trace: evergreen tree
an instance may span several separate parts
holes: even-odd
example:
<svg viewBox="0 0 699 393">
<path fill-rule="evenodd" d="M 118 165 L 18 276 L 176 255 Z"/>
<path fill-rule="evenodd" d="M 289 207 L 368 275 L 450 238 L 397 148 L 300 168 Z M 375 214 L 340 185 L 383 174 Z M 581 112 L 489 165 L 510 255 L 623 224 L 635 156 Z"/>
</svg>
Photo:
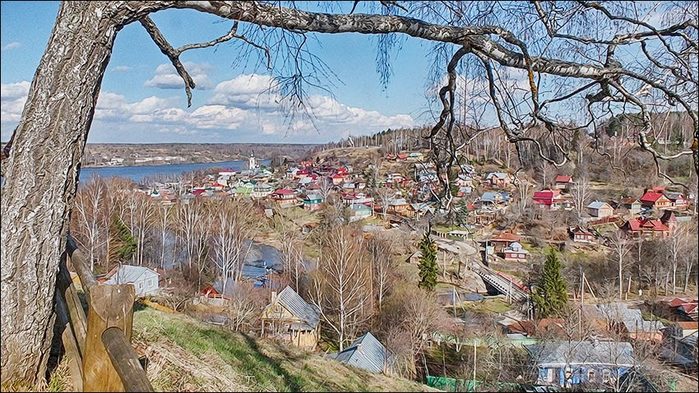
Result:
<svg viewBox="0 0 699 393">
<path fill-rule="evenodd" d="M 546 253 L 546 260 L 544 266 L 543 272 L 535 289 L 531 295 L 535 304 L 538 318 L 546 318 L 552 316 L 560 315 L 566 309 L 568 298 L 566 283 L 561 273 L 561 269 L 562 265 L 560 256 L 555 249 L 549 247 Z"/>
<path fill-rule="evenodd" d="M 109 260 L 113 262 L 121 262 L 130 259 L 137 247 L 137 242 L 134 238 L 130 230 L 123 222 L 120 218 L 115 216 L 112 221 L 112 227 L 110 231 L 113 237 L 112 242 L 113 245 L 110 250 Z"/>
<path fill-rule="evenodd" d="M 456 222 L 459 226 L 464 227 L 468 226 L 467 225 L 468 215 L 469 214 L 467 204 L 465 199 L 461 199 L 461 200 L 457 205 L 455 213 L 456 213 Z"/>
<path fill-rule="evenodd" d="M 419 247 L 421 254 L 419 265 L 419 272 L 420 282 L 418 286 L 429 291 L 433 291 L 437 283 L 438 272 L 437 257 L 437 250 L 435 242 L 430 238 L 430 230 L 428 229 L 425 233 L 420 243 Z"/>
</svg>

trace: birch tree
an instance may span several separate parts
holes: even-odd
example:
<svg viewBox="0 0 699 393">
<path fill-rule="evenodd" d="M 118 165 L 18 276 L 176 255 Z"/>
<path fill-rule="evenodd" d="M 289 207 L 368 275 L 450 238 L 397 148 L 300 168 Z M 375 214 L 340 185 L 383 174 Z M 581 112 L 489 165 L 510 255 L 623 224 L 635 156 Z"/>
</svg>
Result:
<svg viewBox="0 0 699 393">
<path fill-rule="evenodd" d="M 574 101 L 582 110 L 580 124 L 590 127 L 615 111 L 635 111 L 641 120 L 636 144 L 653 159 L 659 176 L 668 177 L 659 162 L 691 155 L 695 172 L 699 173 L 699 125 L 697 117 L 697 10 L 693 2 L 673 2 L 645 5 L 639 3 L 557 2 L 499 3 L 461 2 L 358 2 L 343 4 L 331 12 L 308 11 L 306 4 L 227 1 L 160 1 L 63 2 L 32 84 L 3 169 L 6 179 L 1 208 L 2 310 L 1 381 L 37 382 L 44 374 L 52 329 L 53 299 L 57 267 L 64 249 L 85 144 L 93 118 L 102 80 L 108 66 L 117 34 L 127 25 L 139 22 L 183 79 L 189 103 L 195 83 L 179 58 L 183 52 L 235 39 L 263 60 L 282 85 L 283 98 L 291 102 L 288 108 L 305 108 L 306 88 L 333 74 L 313 61 L 318 58 L 303 45 L 313 33 L 401 34 L 435 43 L 435 61 L 447 73 L 437 72 L 437 120 L 427 136 L 438 171 L 448 173 L 463 146 L 455 144 L 455 89 L 460 63 L 468 63 L 473 76 L 484 82 L 483 103 L 495 111 L 498 127 L 491 127 L 520 149 L 530 144 L 541 159 L 558 166 L 565 164 L 570 147 L 565 142 L 578 129 L 556 120 L 555 108 Z M 229 33 L 208 42 L 173 47 L 148 15 L 165 9 L 191 9 L 232 21 Z M 662 153 L 652 147 L 653 127 L 650 108 L 683 110 L 691 120 L 695 138 L 690 147 Z M 512 97 L 511 80 L 503 77 L 509 70 L 523 75 L 526 82 L 519 97 Z M 659 22 L 649 22 L 650 11 L 666 16 Z M 448 184 L 442 184 L 447 206 L 451 200 Z M 638 56 L 615 56 L 626 49 L 635 50 Z M 377 69 L 388 77 L 391 69 L 382 63 Z M 394 46 L 384 44 L 382 52 L 389 52 Z M 448 182 L 448 176 L 439 176 L 440 182 Z"/>
<path fill-rule="evenodd" d="M 101 201 L 103 200 L 104 184 L 102 180 L 98 178 L 93 178 L 78 192 L 75 205 L 78 221 L 79 233 L 83 236 L 76 236 L 79 245 L 87 251 L 90 265 L 90 270 L 94 273 L 94 266 L 97 255 L 97 250 L 101 236 L 104 233 L 103 228 L 100 224 L 100 211 L 102 206 Z"/>
<path fill-rule="evenodd" d="M 620 301 L 624 300 L 623 295 L 623 275 L 624 259 L 630 250 L 630 245 L 625 236 L 621 231 L 616 231 L 609 240 L 613 253 L 616 258 L 618 267 L 619 295 L 619 299 Z"/>
<path fill-rule="evenodd" d="M 372 311 L 369 306 L 371 292 L 369 287 L 371 278 L 362 237 L 346 225 L 340 225 L 323 237 L 321 241 L 322 254 L 318 264 L 318 269 L 313 279 L 312 302 L 320 309 L 323 320 L 337 336 L 337 343 L 340 351 L 344 349 L 346 343 L 354 338 L 358 327 L 369 319 Z"/>
</svg>

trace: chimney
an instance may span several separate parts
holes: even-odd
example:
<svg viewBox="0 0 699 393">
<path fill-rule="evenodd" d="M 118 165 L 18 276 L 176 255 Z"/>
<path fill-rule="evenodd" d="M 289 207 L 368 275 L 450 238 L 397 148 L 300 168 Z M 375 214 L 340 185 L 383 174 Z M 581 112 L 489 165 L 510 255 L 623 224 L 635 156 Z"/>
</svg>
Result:
<svg viewBox="0 0 699 393">
<path fill-rule="evenodd" d="M 275 302 L 277 297 L 277 293 L 276 291 L 272 291 L 271 294 L 271 303 L 274 303 Z"/>
</svg>

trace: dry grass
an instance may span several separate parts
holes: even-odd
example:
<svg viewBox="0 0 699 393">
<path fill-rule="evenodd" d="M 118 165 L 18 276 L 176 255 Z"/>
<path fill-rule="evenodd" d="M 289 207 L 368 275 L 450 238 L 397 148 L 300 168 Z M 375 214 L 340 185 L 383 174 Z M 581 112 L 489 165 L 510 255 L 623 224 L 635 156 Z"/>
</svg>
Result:
<svg viewBox="0 0 699 393">
<path fill-rule="evenodd" d="M 357 369 L 350 368 L 318 354 L 305 352 L 276 341 L 257 339 L 216 326 L 208 325 L 181 314 L 166 314 L 150 308 L 135 313 L 134 338 L 138 350 L 149 357 L 148 375 L 155 389 L 165 391 L 410 391 L 431 390 L 427 386 L 403 379 L 371 374 Z"/>
</svg>

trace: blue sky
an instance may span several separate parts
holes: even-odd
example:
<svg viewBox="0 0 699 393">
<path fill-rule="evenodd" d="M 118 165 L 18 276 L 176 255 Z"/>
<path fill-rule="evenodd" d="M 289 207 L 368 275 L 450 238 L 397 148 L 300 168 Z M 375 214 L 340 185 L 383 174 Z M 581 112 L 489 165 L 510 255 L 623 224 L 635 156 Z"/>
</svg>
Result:
<svg viewBox="0 0 699 393">
<path fill-rule="evenodd" d="M 376 69 L 376 38 L 364 35 L 317 35 L 317 41 L 311 40 L 309 46 L 337 75 L 342 82 L 331 88 L 332 95 L 320 90 L 310 91 L 310 105 L 316 118 L 314 123 L 302 120 L 289 121 L 273 102 L 274 96 L 268 89 L 272 80 L 265 69 L 233 67 L 240 48 L 237 44 L 226 43 L 210 48 L 186 52 L 181 56 L 200 88 L 194 89 L 192 107 L 188 109 L 184 92 L 170 62 L 157 48 L 140 24 L 131 24 L 119 32 L 113 53 L 103 84 L 97 111 L 88 142 L 100 143 L 109 142 L 145 143 L 164 142 L 242 142 L 317 143 L 335 140 L 343 136 L 369 134 L 385 129 L 422 124 L 430 120 L 424 114 L 427 108 L 426 87 L 430 64 L 428 58 L 429 44 L 415 39 L 407 40 L 393 58 L 393 75 L 386 89 L 382 88 Z M 59 6 L 57 2 L 3 2 L 1 6 L 1 55 L 2 110 L 1 139 L 6 142 L 17 123 L 29 86 L 44 50 Z M 184 44 L 209 40 L 226 33 L 231 27 L 230 21 L 188 10 L 168 10 L 151 16 L 174 47 Z"/>
</svg>

